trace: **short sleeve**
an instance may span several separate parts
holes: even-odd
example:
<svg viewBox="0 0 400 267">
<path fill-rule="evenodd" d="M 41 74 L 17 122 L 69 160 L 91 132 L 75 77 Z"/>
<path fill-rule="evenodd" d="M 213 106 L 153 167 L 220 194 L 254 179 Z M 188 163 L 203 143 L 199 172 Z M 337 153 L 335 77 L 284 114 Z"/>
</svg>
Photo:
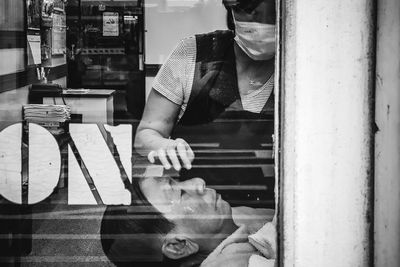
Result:
<svg viewBox="0 0 400 267">
<path fill-rule="evenodd" d="M 195 36 L 186 38 L 179 42 L 160 69 L 155 78 L 152 87 L 161 94 L 174 103 L 181 106 L 183 110 L 184 110 L 188 100 L 192 86 L 194 74 L 196 47 L 195 40 Z"/>
</svg>

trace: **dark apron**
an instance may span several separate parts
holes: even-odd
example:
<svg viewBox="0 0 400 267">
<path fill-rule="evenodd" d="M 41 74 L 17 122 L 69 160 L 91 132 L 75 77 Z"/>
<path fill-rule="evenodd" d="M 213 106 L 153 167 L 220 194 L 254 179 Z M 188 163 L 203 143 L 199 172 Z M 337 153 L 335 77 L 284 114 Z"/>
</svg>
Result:
<svg viewBox="0 0 400 267">
<path fill-rule="evenodd" d="M 190 170 L 182 170 L 179 175 L 182 180 L 194 177 L 202 177 L 208 185 L 235 185 L 246 184 L 246 179 L 250 185 L 265 184 L 265 172 L 255 171 L 263 168 L 252 168 L 264 163 L 273 165 L 272 160 L 260 159 L 254 156 L 256 151 L 272 149 L 272 137 L 274 129 L 273 111 L 274 105 L 274 97 L 272 93 L 259 114 L 243 110 L 238 87 L 233 41 L 234 34 L 230 31 L 217 31 L 208 34 L 196 35 L 197 56 L 192 91 L 184 114 L 174 129 L 171 138 L 182 138 L 190 144 L 195 153 L 194 167 Z M 229 169 L 230 163 L 233 167 Z"/>
</svg>

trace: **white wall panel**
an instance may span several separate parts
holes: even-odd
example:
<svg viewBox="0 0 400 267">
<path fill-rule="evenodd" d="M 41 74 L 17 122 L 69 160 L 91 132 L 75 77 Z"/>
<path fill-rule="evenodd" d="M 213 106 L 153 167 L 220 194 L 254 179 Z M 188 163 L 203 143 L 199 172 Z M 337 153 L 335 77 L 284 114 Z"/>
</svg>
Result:
<svg viewBox="0 0 400 267">
<path fill-rule="evenodd" d="M 19 72 L 19 71 L 23 71 L 25 68 L 24 49 L 22 48 L 12 48 L 8 49 L 0 49 L 0 75 L 2 75 Z"/>
<path fill-rule="evenodd" d="M 219 29 L 226 29 L 226 11 L 221 0 L 145 0 L 145 64 L 162 64 L 180 40 L 184 38 L 195 34 L 208 32 Z"/>
<path fill-rule="evenodd" d="M 283 108 L 282 156 L 283 164 L 282 174 L 283 196 L 283 266 L 339 266 L 343 267 L 368 266 L 371 252 L 369 232 L 372 226 L 368 217 L 371 205 L 371 146 L 373 145 L 371 136 L 372 108 L 371 94 L 373 89 L 374 37 L 373 0 L 342 0 L 330 1 L 310 0 L 304 1 L 288 0 L 284 2 L 283 31 L 283 72 L 282 76 Z"/>
<path fill-rule="evenodd" d="M 395 267 L 400 266 L 400 160 L 400 1 L 396 0 L 387 0 L 385 1 L 378 1 L 378 24 L 377 47 L 376 104 L 376 122 L 379 129 L 376 134 L 375 155 L 375 260 L 375 266 L 384 267 Z"/>
</svg>

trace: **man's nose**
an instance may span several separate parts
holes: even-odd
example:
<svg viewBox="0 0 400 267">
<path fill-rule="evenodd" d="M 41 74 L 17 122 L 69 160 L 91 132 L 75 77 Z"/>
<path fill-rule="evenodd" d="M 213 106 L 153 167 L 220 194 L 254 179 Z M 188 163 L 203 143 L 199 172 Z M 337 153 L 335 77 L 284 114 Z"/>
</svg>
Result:
<svg viewBox="0 0 400 267">
<path fill-rule="evenodd" d="M 205 193 L 206 185 L 204 180 L 200 178 L 192 178 L 192 179 L 184 181 L 179 184 L 180 188 L 188 193 L 191 193 L 203 195 Z"/>
</svg>

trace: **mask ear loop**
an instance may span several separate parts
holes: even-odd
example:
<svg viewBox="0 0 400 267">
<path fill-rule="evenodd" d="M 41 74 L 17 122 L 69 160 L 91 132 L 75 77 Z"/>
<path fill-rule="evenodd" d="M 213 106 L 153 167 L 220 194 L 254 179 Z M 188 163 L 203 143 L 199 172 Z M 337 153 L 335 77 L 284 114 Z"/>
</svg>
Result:
<svg viewBox="0 0 400 267">
<path fill-rule="evenodd" d="M 233 22 L 235 26 L 235 30 L 236 29 L 237 21 L 235 18 L 234 12 L 232 8 L 231 11 Z"/>
<path fill-rule="evenodd" d="M 233 9 L 231 9 L 231 13 L 234 27 L 234 33 L 236 37 L 237 28 L 238 26 L 237 19 L 236 21 Z"/>
</svg>

